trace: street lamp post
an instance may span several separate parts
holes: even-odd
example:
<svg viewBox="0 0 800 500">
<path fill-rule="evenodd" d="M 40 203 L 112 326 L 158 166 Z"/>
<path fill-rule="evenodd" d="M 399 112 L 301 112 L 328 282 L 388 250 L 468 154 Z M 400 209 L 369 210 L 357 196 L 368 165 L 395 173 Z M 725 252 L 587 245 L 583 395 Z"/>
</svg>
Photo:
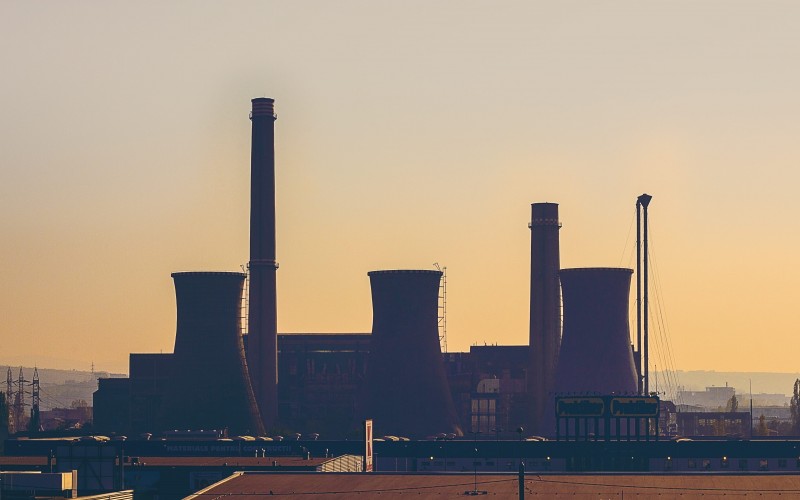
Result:
<svg viewBox="0 0 800 500">
<path fill-rule="evenodd" d="M 517 430 L 519 437 L 519 456 L 518 479 L 518 497 L 520 500 L 524 500 L 525 467 L 523 459 L 522 437 L 524 431 L 523 427 L 519 427 Z"/>
<path fill-rule="evenodd" d="M 472 491 L 466 491 L 465 495 L 473 496 L 482 495 L 488 495 L 488 491 L 484 490 L 477 490 L 477 460 L 478 456 L 477 436 L 481 431 L 473 431 L 474 439 L 474 456 L 473 460 L 474 474 L 474 487 Z"/>
</svg>

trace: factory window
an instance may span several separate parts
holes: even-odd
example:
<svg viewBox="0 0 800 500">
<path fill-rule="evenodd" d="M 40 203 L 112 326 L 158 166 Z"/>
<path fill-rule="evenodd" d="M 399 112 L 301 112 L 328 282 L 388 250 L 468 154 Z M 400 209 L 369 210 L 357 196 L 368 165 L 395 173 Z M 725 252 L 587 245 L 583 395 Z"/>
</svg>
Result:
<svg viewBox="0 0 800 500">
<path fill-rule="evenodd" d="M 767 470 L 768 468 L 768 460 L 766 459 L 761 459 L 759 462 L 759 469 L 762 470 Z"/>
<path fill-rule="evenodd" d="M 697 467 L 696 460 L 692 459 L 689 459 L 687 463 L 687 468 L 692 469 L 696 469 Z"/>
<path fill-rule="evenodd" d="M 702 468 L 705 470 L 710 470 L 711 468 L 711 461 L 709 460 L 703 460 L 702 463 Z"/>
</svg>

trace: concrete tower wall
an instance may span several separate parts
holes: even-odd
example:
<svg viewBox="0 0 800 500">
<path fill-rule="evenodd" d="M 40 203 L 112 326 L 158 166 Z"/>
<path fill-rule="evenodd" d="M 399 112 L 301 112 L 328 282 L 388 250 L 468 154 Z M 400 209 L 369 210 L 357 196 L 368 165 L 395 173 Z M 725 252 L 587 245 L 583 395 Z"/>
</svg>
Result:
<svg viewBox="0 0 800 500">
<path fill-rule="evenodd" d="M 440 433 L 462 434 L 445 374 L 438 337 L 438 293 L 442 272 L 419 270 L 370 271 L 373 311 L 373 328 L 367 374 L 364 417 L 373 419 L 377 433 L 420 438 Z"/>
<path fill-rule="evenodd" d="M 175 284 L 177 308 L 177 327 L 174 354 L 172 360 L 172 376 L 169 381 L 162 407 L 161 429 L 226 429 L 235 434 L 263 434 L 264 430 L 251 386 L 241 336 L 241 299 L 246 275 L 239 273 L 189 272 L 172 274 Z"/>
<path fill-rule="evenodd" d="M 564 330 L 554 389 L 554 393 L 570 393 L 625 394 L 635 395 L 637 391 L 636 371 L 632 353 L 628 319 L 630 286 L 633 270 L 621 268 L 584 268 L 562 270 L 560 274 L 564 309 Z"/>
</svg>

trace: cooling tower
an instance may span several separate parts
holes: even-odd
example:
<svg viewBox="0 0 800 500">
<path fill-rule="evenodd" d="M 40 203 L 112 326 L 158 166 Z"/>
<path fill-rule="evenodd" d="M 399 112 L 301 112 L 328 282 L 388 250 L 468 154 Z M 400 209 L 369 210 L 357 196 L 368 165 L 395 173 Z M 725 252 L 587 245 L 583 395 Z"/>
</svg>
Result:
<svg viewBox="0 0 800 500">
<path fill-rule="evenodd" d="M 554 388 L 556 394 L 594 393 L 603 395 L 618 394 L 637 395 L 637 384 L 636 371 L 632 353 L 628 322 L 629 300 L 632 270 L 623 268 L 580 268 L 561 270 L 560 277 L 563 300 L 563 334 Z M 548 406 L 552 408 L 552 397 Z"/>
<path fill-rule="evenodd" d="M 227 429 L 234 434 L 263 434 L 264 430 L 249 379 L 241 334 L 241 302 L 245 275 L 240 273 L 211 272 L 172 273 L 175 285 L 177 308 L 177 328 L 173 358 L 173 374 L 166 392 L 161 421 L 164 429 Z"/>
<path fill-rule="evenodd" d="M 531 231 L 530 325 L 529 335 L 530 357 L 528 373 L 528 389 L 531 402 L 530 429 L 533 434 L 541 434 L 544 414 L 548 393 L 552 391 L 561 340 L 561 321 L 559 277 L 560 260 L 559 247 L 559 230 L 561 226 L 558 219 L 558 205 L 554 203 L 537 203 L 532 205 L 532 218 L 529 226 Z"/>
<path fill-rule="evenodd" d="M 265 425 L 274 425 L 278 417 L 277 374 L 277 306 L 276 273 L 278 267 L 276 259 L 274 126 L 276 116 L 274 112 L 274 100 L 269 98 L 252 98 L 251 188 L 249 286 L 248 346 L 248 361 L 253 387 Z"/>
<path fill-rule="evenodd" d="M 442 272 L 422 270 L 369 271 L 372 292 L 373 314 L 372 337 L 368 364 L 364 413 L 366 418 L 373 418 L 377 433 L 419 438 L 440 433 L 462 434 L 445 374 L 439 342 L 438 321 L 438 293 Z"/>
</svg>

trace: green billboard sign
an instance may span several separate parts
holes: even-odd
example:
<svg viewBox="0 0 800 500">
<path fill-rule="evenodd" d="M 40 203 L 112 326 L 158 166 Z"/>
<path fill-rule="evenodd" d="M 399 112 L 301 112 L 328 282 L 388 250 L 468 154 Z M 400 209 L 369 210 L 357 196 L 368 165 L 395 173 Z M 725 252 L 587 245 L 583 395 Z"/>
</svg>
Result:
<svg viewBox="0 0 800 500">
<path fill-rule="evenodd" d="M 602 417 L 605 412 L 605 403 L 602 397 L 560 397 L 556 399 L 556 413 L 557 417 L 571 418 L 574 417 Z"/>
<path fill-rule="evenodd" d="M 654 397 L 615 397 L 610 400 L 610 408 L 611 416 L 625 418 L 642 418 L 657 417 L 659 413 L 659 399 Z"/>
</svg>

